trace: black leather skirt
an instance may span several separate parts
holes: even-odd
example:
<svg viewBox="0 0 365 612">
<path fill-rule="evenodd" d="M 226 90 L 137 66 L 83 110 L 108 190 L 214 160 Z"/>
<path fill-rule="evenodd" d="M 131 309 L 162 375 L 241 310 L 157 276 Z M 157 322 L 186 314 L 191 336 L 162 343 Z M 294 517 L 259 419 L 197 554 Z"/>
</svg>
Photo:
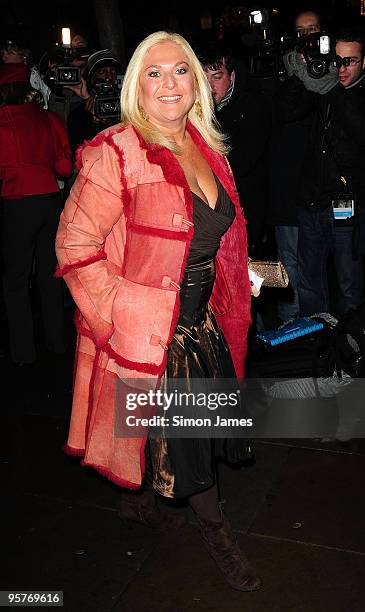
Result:
<svg viewBox="0 0 365 612">
<path fill-rule="evenodd" d="M 202 263 L 187 266 L 180 294 L 181 304 L 181 312 L 173 339 L 169 347 L 167 367 L 162 382 L 163 388 L 168 389 L 170 379 L 209 378 L 222 378 L 236 380 L 235 371 L 228 346 L 208 304 L 215 278 L 215 263 L 213 259 Z M 180 498 L 192 495 L 211 487 L 215 482 L 215 457 L 219 456 L 230 462 L 246 460 L 249 447 L 246 441 L 239 438 L 224 439 L 196 438 L 172 438 L 163 436 L 149 439 L 149 449 L 154 489 L 164 496 L 172 498 Z"/>
</svg>

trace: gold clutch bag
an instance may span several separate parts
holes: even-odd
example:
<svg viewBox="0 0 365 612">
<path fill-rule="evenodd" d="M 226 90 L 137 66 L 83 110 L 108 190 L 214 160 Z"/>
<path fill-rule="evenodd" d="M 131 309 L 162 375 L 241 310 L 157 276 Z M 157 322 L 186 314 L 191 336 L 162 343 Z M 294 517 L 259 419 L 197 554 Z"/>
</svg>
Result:
<svg viewBox="0 0 365 612">
<path fill-rule="evenodd" d="M 280 261 L 265 261 L 253 260 L 249 258 L 248 263 L 248 267 L 256 274 L 264 279 L 262 285 L 267 287 L 286 288 L 289 283 L 289 278 L 286 269 Z"/>
</svg>

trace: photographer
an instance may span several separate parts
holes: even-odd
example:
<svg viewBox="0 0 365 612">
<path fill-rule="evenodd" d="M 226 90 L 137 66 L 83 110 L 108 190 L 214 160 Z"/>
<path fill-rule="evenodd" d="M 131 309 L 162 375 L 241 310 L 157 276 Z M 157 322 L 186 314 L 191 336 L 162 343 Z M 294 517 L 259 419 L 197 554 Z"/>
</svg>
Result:
<svg viewBox="0 0 365 612">
<path fill-rule="evenodd" d="M 293 95 L 291 100 L 294 113 L 298 102 L 316 110 L 298 193 L 298 224 L 299 228 L 298 245 L 300 314 L 307 315 L 328 310 L 327 260 L 332 250 L 337 279 L 338 293 L 336 301 L 338 315 L 356 306 L 362 301 L 362 257 L 361 246 L 365 223 L 365 118 L 364 43 L 363 34 L 353 30 L 337 35 L 334 52 L 326 58 L 322 55 L 313 59 L 297 51 L 290 53 L 286 60 L 288 71 L 297 88 L 297 96 Z M 316 73 L 321 65 L 320 78 Z"/>
<path fill-rule="evenodd" d="M 307 9 L 309 10 L 303 10 L 296 15 L 295 20 L 295 30 L 298 36 L 306 36 L 321 31 L 321 22 L 322 20 L 320 14 L 316 11 Z"/>
<path fill-rule="evenodd" d="M 39 291 L 46 344 L 49 351 L 60 354 L 66 350 L 67 341 L 62 298 L 62 284 L 54 276 L 56 261 L 54 243 L 62 205 L 56 178 L 70 176 L 72 169 L 71 156 L 65 126 L 57 114 L 40 108 L 41 95 L 29 85 L 30 71 L 24 63 L 11 63 L 0 66 L 0 165 L 1 195 L 3 200 L 2 249 L 4 266 L 3 277 L 4 297 L 7 313 L 11 356 L 14 363 L 19 365 L 30 364 L 36 360 L 36 354 L 29 283 L 33 263 L 35 259 L 37 283 Z"/>
<path fill-rule="evenodd" d="M 246 217 L 250 251 L 253 253 L 263 235 L 266 212 L 268 178 L 267 159 L 268 146 L 271 132 L 271 112 L 264 96 L 256 90 L 243 63 L 232 58 L 227 49 L 215 43 L 205 47 L 201 53 L 201 61 L 210 85 L 215 104 L 216 117 L 224 133 L 228 135 L 232 149 L 229 154 L 229 161 L 235 176 L 237 188 Z"/>
<path fill-rule="evenodd" d="M 273 103 L 273 131 L 270 150 L 269 179 L 270 204 L 269 209 L 269 222 L 275 226 L 275 234 L 278 258 L 284 265 L 288 273 L 290 282 L 290 288 L 278 303 L 278 316 L 283 322 L 299 315 L 298 278 L 298 225 L 296 201 L 298 185 L 305 156 L 311 129 L 314 120 L 316 105 L 312 95 L 307 92 L 299 79 L 287 76 L 278 86 Z M 294 18 L 293 24 L 295 35 L 293 39 L 322 31 L 322 16 L 316 11 L 304 9 L 297 13 Z"/>
<path fill-rule="evenodd" d="M 60 47 L 57 51 L 49 55 L 48 62 L 48 69 L 44 78 L 49 83 L 51 90 L 49 101 L 49 109 L 59 114 L 66 123 L 70 113 L 89 95 L 81 78 L 76 84 L 67 84 L 59 85 L 55 82 L 53 74 L 59 63 L 64 64 L 65 60 L 64 56 L 69 50 Z M 77 34 L 72 37 L 69 58 L 67 61 L 70 68 L 82 72 L 85 67 L 90 54 L 87 41 L 81 34 Z"/>
<path fill-rule="evenodd" d="M 84 70 L 82 79 L 85 94 L 82 103 L 69 114 L 68 121 L 68 134 L 71 147 L 74 155 L 78 146 L 86 140 L 90 140 L 105 128 L 120 121 L 120 87 L 117 78 L 121 71 L 120 61 L 107 49 L 94 52 L 89 58 Z M 103 113 L 103 106 L 99 104 L 100 100 L 105 102 L 105 108 L 110 112 Z"/>
</svg>

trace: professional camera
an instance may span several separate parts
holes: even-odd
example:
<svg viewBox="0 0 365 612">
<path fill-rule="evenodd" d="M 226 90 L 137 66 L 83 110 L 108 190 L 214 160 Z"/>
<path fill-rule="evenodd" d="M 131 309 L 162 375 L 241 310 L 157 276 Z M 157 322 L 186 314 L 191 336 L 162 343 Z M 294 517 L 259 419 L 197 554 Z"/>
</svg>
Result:
<svg viewBox="0 0 365 612">
<path fill-rule="evenodd" d="M 75 85 L 81 83 L 81 77 L 80 68 L 69 65 L 64 62 L 66 65 L 58 66 L 52 71 L 48 74 L 48 78 L 51 83 L 53 79 L 55 84 L 56 85 L 64 86 L 67 85 Z"/>
<path fill-rule="evenodd" d="M 96 117 L 110 122 L 120 120 L 120 92 L 122 85 L 121 66 L 119 61 L 108 49 L 98 51 L 90 56 L 84 71 L 83 75 L 86 81 L 88 92 L 95 97 L 95 101 L 94 112 Z"/>
<path fill-rule="evenodd" d="M 283 61 L 283 56 L 291 51 L 295 50 L 297 39 L 293 34 L 284 33 L 275 35 L 271 33 L 269 37 L 257 39 L 255 49 L 250 58 L 250 72 L 257 77 L 261 77 L 265 79 L 274 78 L 284 79 L 286 75 L 285 65 Z"/>
<path fill-rule="evenodd" d="M 60 47 L 48 54 L 48 59 L 52 66 L 45 74 L 44 80 L 52 90 L 55 86 L 76 85 L 81 82 L 81 67 L 72 63 L 76 60 L 79 62 L 86 62 L 90 54 L 90 52 L 85 48 L 73 49 Z"/>
<path fill-rule="evenodd" d="M 62 45 L 57 44 L 55 50 L 45 53 L 43 60 L 47 60 L 49 66 L 45 73 L 44 79 L 48 86 L 53 90 L 68 85 L 78 85 L 81 81 L 81 66 L 85 65 L 91 53 L 86 46 L 78 47 L 72 47 L 71 44 L 70 28 L 62 28 Z"/>
<path fill-rule="evenodd" d="M 297 41 L 295 50 L 303 55 L 307 66 L 307 71 L 310 76 L 315 79 L 319 79 L 329 72 L 330 65 L 336 61 L 335 44 L 333 37 L 327 34 L 319 32 L 300 37 Z"/>
<path fill-rule="evenodd" d="M 93 87 L 96 92 L 95 101 L 95 107 L 94 111 L 96 116 L 101 119 L 119 119 L 121 114 L 120 99 L 120 92 L 122 83 L 122 79 L 120 75 L 117 75 L 115 81 L 102 80 L 100 79 L 95 81 Z"/>
</svg>

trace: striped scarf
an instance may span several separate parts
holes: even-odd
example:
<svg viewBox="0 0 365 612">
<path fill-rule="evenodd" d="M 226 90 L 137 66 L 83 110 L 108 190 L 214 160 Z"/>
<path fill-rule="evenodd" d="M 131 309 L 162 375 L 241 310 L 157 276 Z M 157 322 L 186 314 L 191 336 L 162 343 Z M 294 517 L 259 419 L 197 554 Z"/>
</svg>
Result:
<svg viewBox="0 0 365 612">
<path fill-rule="evenodd" d="M 219 112 L 222 108 L 228 104 L 233 93 L 234 87 L 234 79 L 232 79 L 229 87 L 225 95 L 222 99 L 217 105 L 216 107 L 216 111 Z"/>
</svg>

